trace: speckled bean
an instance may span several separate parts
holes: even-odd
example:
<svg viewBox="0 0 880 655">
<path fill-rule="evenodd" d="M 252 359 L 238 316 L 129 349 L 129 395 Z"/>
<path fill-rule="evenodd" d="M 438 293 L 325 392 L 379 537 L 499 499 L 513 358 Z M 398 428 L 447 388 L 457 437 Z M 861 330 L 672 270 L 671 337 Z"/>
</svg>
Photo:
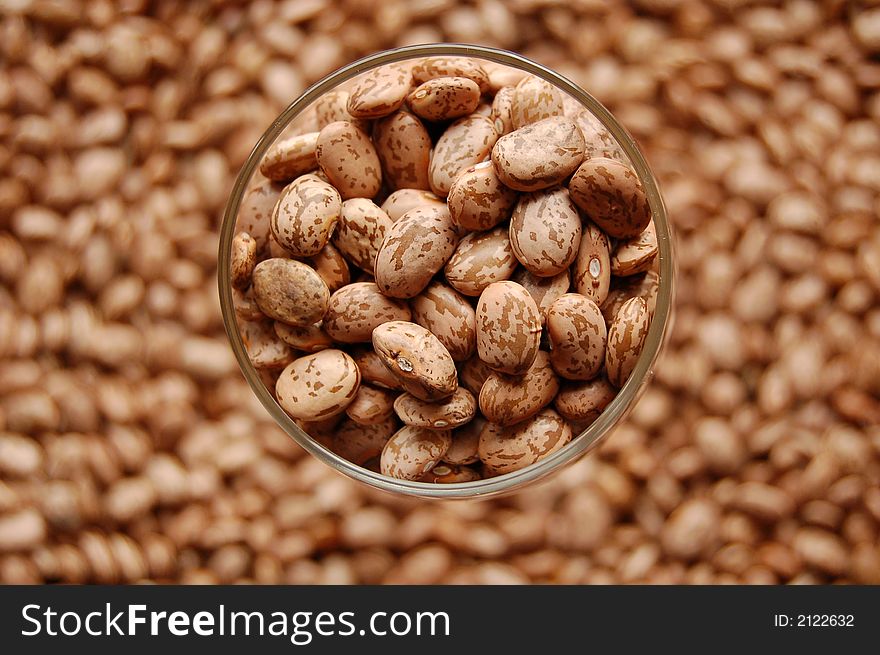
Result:
<svg viewBox="0 0 880 655">
<path fill-rule="evenodd" d="M 424 328 L 416 324 L 402 321 L 393 321 L 381 325 L 373 330 L 372 339 L 373 347 L 385 365 L 398 379 L 405 390 L 419 399 L 430 401 L 438 401 L 450 397 L 458 388 L 457 373 L 452 357 L 437 337 Z"/>
<path fill-rule="evenodd" d="M 430 430 L 406 426 L 391 437 L 385 445 L 381 454 L 381 474 L 400 479 L 414 480 L 425 474 L 441 461 L 451 443 L 450 431 Z"/>
<path fill-rule="evenodd" d="M 407 303 L 384 296 L 374 282 L 358 282 L 346 286 L 332 294 L 329 300 L 323 323 L 324 330 L 335 340 L 341 343 L 371 342 L 373 330 L 383 323 L 390 321 L 409 321 L 412 315 Z"/>
<path fill-rule="evenodd" d="M 479 296 L 488 285 L 508 279 L 513 273 L 518 263 L 513 253 L 507 229 L 502 225 L 490 231 L 479 233 L 471 233 L 462 239 L 446 264 L 444 272 L 450 285 L 462 294 L 470 296 Z"/>
<path fill-rule="evenodd" d="M 477 351 L 481 360 L 494 370 L 513 375 L 523 375 L 533 365 L 539 349 L 541 333 L 541 320 L 537 305 L 525 289 L 516 283 L 507 281 L 490 284 L 481 294 L 476 310 L 477 332 Z"/>
<path fill-rule="evenodd" d="M 314 354 L 303 356 L 290 363 L 282 372 L 276 383 L 276 398 L 284 410 L 294 418 L 312 421 L 329 417 L 342 413 L 355 397 L 360 383 L 360 373 L 353 359 L 345 353 L 336 349 L 326 349 Z"/>
</svg>

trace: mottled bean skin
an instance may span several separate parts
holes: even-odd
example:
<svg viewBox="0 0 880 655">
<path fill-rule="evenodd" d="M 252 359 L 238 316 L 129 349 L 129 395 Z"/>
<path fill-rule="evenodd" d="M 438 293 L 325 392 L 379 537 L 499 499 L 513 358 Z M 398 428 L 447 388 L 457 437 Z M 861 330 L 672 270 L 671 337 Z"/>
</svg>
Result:
<svg viewBox="0 0 880 655">
<path fill-rule="evenodd" d="M 383 448 L 381 456 L 381 474 L 400 479 L 414 480 L 423 475 L 440 462 L 451 444 L 450 431 L 430 430 L 405 426 L 391 437 Z"/>
<path fill-rule="evenodd" d="M 344 255 L 329 241 L 316 255 L 309 257 L 306 261 L 326 283 L 330 292 L 332 293 L 344 286 L 349 284 L 351 280 L 349 267 Z"/>
<path fill-rule="evenodd" d="M 370 71 L 357 80 L 348 98 L 347 110 L 354 118 L 376 118 L 388 115 L 397 110 L 404 102 L 412 82 L 412 76 L 409 66 L 402 64 L 389 64 Z"/>
<path fill-rule="evenodd" d="M 430 189 L 428 171 L 432 146 L 431 138 L 426 128 L 416 116 L 404 111 L 399 111 L 377 122 L 374 133 L 374 140 L 387 184 L 393 189 L 409 188 L 426 190 Z"/>
<path fill-rule="evenodd" d="M 396 419 L 392 416 L 383 421 L 368 425 L 362 425 L 349 418 L 345 419 L 333 431 L 329 446 L 331 450 L 345 459 L 359 466 L 365 466 L 368 460 L 380 456 L 385 445 L 397 429 Z"/>
<path fill-rule="evenodd" d="M 562 377 L 573 380 L 588 380 L 594 378 L 600 371 L 604 362 L 607 332 L 604 319 L 598 306 L 590 299 L 579 294 L 565 294 L 554 302 L 547 313 L 547 332 L 551 348 L 550 359 L 554 370 Z"/>
<path fill-rule="evenodd" d="M 368 121 L 364 119 L 357 119 L 350 114 L 347 107 L 350 94 L 346 91 L 340 90 L 329 92 L 321 96 L 315 103 L 316 118 L 319 131 L 330 123 L 338 121 L 350 121 L 365 131 L 367 131 L 368 125 Z"/>
<path fill-rule="evenodd" d="M 563 93 L 549 82 L 533 75 L 527 75 L 518 82 L 515 87 L 511 113 L 513 126 L 515 130 L 552 116 L 561 116 L 563 112 Z"/>
<path fill-rule="evenodd" d="M 368 199 L 362 198 L 353 198 L 343 202 L 337 226 L 333 236 L 333 243 L 357 267 L 372 274 L 374 270 L 377 253 L 391 226 L 392 221 L 385 212 Z"/>
<path fill-rule="evenodd" d="M 498 90 L 493 100 L 490 118 L 496 130 L 500 136 L 506 135 L 514 130 L 513 123 L 513 102 L 515 94 L 515 86 L 507 86 Z"/>
<path fill-rule="evenodd" d="M 244 195 L 240 206 L 235 229 L 246 232 L 255 240 L 258 254 L 264 250 L 269 240 L 270 234 L 270 224 L 275 206 L 283 187 L 269 180 L 265 180 L 250 188 Z"/>
<path fill-rule="evenodd" d="M 518 196 L 515 191 L 501 183 L 491 162 L 481 162 L 461 173 L 452 183 L 447 200 L 451 217 L 456 224 L 468 230 L 483 231 L 491 229 L 509 218 Z"/>
<path fill-rule="evenodd" d="M 442 462 L 417 479 L 421 482 L 437 484 L 445 484 L 467 482 L 478 480 L 481 478 L 480 474 L 470 467 L 453 465 Z"/>
<path fill-rule="evenodd" d="M 492 160 L 499 178 L 506 186 L 521 191 L 536 191 L 560 184 L 574 172 L 584 159 L 584 143 L 582 135 L 576 124 L 568 118 L 558 116 L 545 119 L 518 129 L 498 139 L 492 150 Z"/>
<path fill-rule="evenodd" d="M 362 375 L 364 381 L 374 385 L 385 389 L 398 390 L 402 389 L 402 385 L 399 380 L 385 365 L 380 357 L 370 346 L 369 348 L 357 349 L 352 349 L 352 355 Z"/>
<path fill-rule="evenodd" d="M 354 399 L 345 410 L 348 417 L 360 425 L 373 425 L 386 422 L 394 413 L 394 394 L 386 390 L 364 384 L 361 384 Z"/>
<path fill-rule="evenodd" d="M 585 145 L 586 158 L 604 158 L 613 159 L 624 163 L 628 160 L 617 142 L 597 117 L 587 110 L 581 109 L 571 116 L 583 134 Z"/>
<path fill-rule="evenodd" d="M 474 463 L 479 461 L 478 447 L 479 443 L 479 436 L 487 421 L 477 414 L 470 422 L 452 432 L 452 443 L 444 456 L 443 461 L 453 465 L 465 465 Z"/>
<path fill-rule="evenodd" d="M 649 222 L 644 231 L 638 236 L 628 240 L 619 242 L 610 259 L 612 275 L 620 276 L 630 276 L 646 271 L 652 266 L 659 251 L 656 233 L 653 222 Z"/>
<path fill-rule="evenodd" d="M 341 343 L 371 342 L 373 330 L 383 323 L 390 321 L 409 321 L 412 315 L 407 303 L 384 296 L 375 283 L 361 282 L 348 285 L 334 293 L 330 298 L 323 322 L 324 330 L 335 340 Z"/>
<path fill-rule="evenodd" d="M 471 114 L 476 109 L 480 99 L 480 88 L 474 81 L 464 77 L 440 77 L 425 81 L 409 94 L 407 101 L 412 112 L 425 120 L 434 121 L 449 120 Z"/>
<path fill-rule="evenodd" d="M 573 201 L 609 236 L 620 239 L 628 239 L 636 237 L 646 228 L 651 218 L 651 212 L 643 187 L 634 170 L 621 162 L 605 158 L 593 158 L 585 161 L 572 176 L 569 187 Z"/>
<path fill-rule="evenodd" d="M 551 277 L 537 277 L 524 268 L 520 268 L 510 277 L 511 281 L 518 283 L 526 289 L 535 301 L 541 314 L 542 323 L 546 321 L 546 313 L 555 300 L 568 291 L 570 286 L 570 276 L 568 270 Z"/>
<path fill-rule="evenodd" d="M 245 288 L 250 284 L 252 271 L 256 263 L 256 258 L 257 248 L 256 241 L 246 232 L 239 232 L 233 239 L 231 249 L 230 276 L 231 281 L 234 286 L 241 289 Z"/>
<path fill-rule="evenodd" d="M 425 429 L 443 430 L 457 428 L 472 420 L 476 412 L 477 404 L 473 395 L 466 389 L 459 387 L 452 396 L 440 402 L 426 402 L 408 393 L 400 395 L 394 402 L 394 411 L 404 424 Z"/>
<path fill-rule="evenodd" d="M 559 388 L 559 381 L 551 366 L 548 354 L 540 350 L 533 364 L 523 376 L 511 376 L 495 372 L 491 374 L 483 385 L 479 395 L 479 407 L 484 417 L 492 423 L 502 426 L 509 426 L 531 417 L 552 402 Z"/>
<path fill-rule="evenodd" d="M 544 409 L 532 418 L 509 427 L 503 427 L 488 422 L 480 435 L 478 452 L 481 460 L 492 473 L 505 474 L 522 469 L 559 450 L 571 440 L 571 431 L 566 421 L 551 409 Z"/>
<path fill-rule="evenodd" d="M 287 181 L 309 172 L 317 167 L 316 151 L 318 132 L 312 132 L 304 134 L 293 136 L 274 143 L 269 149 L 260 165 L 260 172 L 270 180 Z"/>
<path fill-rule="evenodd" d="M 412 209 L 427 205 L 438 207 L 445 207 L 444 201 L 432 192 L 419 189 L 403 188 L 393 192 L 388 197 L 381 205 L 381 209 L 388 215 L 392 222 L 396 222 L 406 213 Z"/>
<path fill-rule="evenodd" d="M 374 271 L 376 282 L 383 294 L 396 298 L 410 298 L 419 294 L 447 261 L 456 247 L 458 240 L 454 226 L 445 207 L 430 205 L 413 208 L 392 225 L 378 252 Z"/>
<path fill-rule="evenodd" d="M 338 191 L 343 199 L 359 197 L 372 198 L 378 193 L 382 181 L 381 164 L 374 145 L 367 134 L 353 123 L 346 121 L 337 121 L 326 126 L 319 133 L 316 150 L 317 161 L 321 169 Z"/>
<path fill-rule="evenodd" d="M 308 257 L 317 254 L 327 243 L 332 233 L 340 214 L 342 201 L 338 192 L 333 186 L 311 176 L 305 176 L 297 179 L 283 190 L 273 211 L 270 224 L 272 234 L 277 242 L 293 257 Z"/>
<path fill-rule="evenodd" d="M 429 180 L 432 191 L 442 197 L 446 197 L 455 178 L 464 170 L 486 159 L 490 154 L 498 136 L 491 121 L 484 116 L 472 115 L 457 120 L 449 126 L 436 143 L 429 168 Z"/>
<path fill-rule="evenodd" d="M 275 334 L 272 328 L 272 322 L 264 319 L 250 321 L 242 320 L 238 321 L 241 337 L 251 363 L 258 369 L 276 369 L 284 367 L 292 361 L 293 354 L 289 347 Z"/>
<path fill-rule="evenodd" d="M 330 294 L 326 284 L 311 267 L 298 261 L 279 258 L 272 258 L 263 261 L 256 265 L 252 276 L 255 301 L 260 309 L 266 316 L 291 325 L 305 327 L 312 325 L 323 318 L 328 306 Z"/>
<path fill-rule="evenodd" d="M 539 349 L 541 332 L 541 320 L 537 305 L 525 289 L 516 283 L 507 281 L 490 284 L 481 294 L 476 310 L 477 332 L 477 351 L 481 360 L 494 370 L 513 375 L 522 375 L 533 365 Z"/>
<path fill-rule="evenodd" d="M 616 396 L 617 391 L 603 375 L 592 380 L 564 383 L 554 401 L 554 407 L 566 420 L 592 423 Z"/>
<path fill-rule="evenodd" d="M 591 223 L 585 222 L 582 227 L 582 236 L 572 273 L 573 275 L 572 284 L 576 292 L 589 298 L 601 306 L 609 292 L 611 275 L 609 246 L 608 239 L 604 232 Z"/>
<path fill-rule="evenodd" d="M 314 324 L 310 326 L 302 327 L 288 325 L 284 323 L 276 321 L 274 325 L 275 332 L 280 339 L 295 349 L 309 353 L 317 352 L 331 347 L 333 342 L 329 335 L 325 332 L 320 324 Z"/>
<path fill-rule="evenodd" d="M 641 353 L 650 325 L 650 316 L 648 311 L 647 304 L 643 298 L 637 297 L 626 301 L 618 311 L 608 330 L 606 357 L 606 371 L 609 382 L 619 388 L 623 386 L 636 364 Z"/>
<path fill-rule="evenodd" d="M 494 371 L 483 362 L 477 355 L 468 360 L 461 366 L 459 376 L 461 385 L 468 389 L 474 396 L 479 396 L 482 386 L 488 378 Z"/>
<path fill-rule="evenodd" d="M 470 296 L 479 296 L 488 285 L 508 279 L 512 275 L 518 264 L 511 247 L 508 231 L 503 225 L 488 232 L 472 233 L 462 239 L 447 263 L 444 270 L 446 278 L 451 286 L 462 294 Z"/>
<path fill-rule="evenodd" d="M 450 287 L 435 281 L 428 285 L 426 289 L 410 302 L 413 321 L 429 330 L 441 341 L 455 361 L 465 361 L 474 355 L 476 344 L 475 310 L 460 294 Z"/>
<path fill-rule="evenodd" d="M 487 73 L 480 63 L 472 59 L 461 57 L 439 56 L 425 59 L 415 64 L 412 69 L 413 79 L 417 84 L 421 84 L 431 79 L 442 77 L 463 77 L 474 81 L 478 86 L 482 94 L 489 90 L 489 82 Z"/>
<path fill-rule="evenodd" d="M 280 375 L 276 384 L 276 398 L 284 410 L 294 418 L 311 421 L 327 418 L 342 413 L 355 397 L 360 383 L 360 373 L 353 359 L 343 351 L 328 348 L 317 353 L 298 358 L 289 364 Z"/>
<path fill-rule="evenodd" d="M 385 365 L 397 378 L 405 390 L 419 399 L 429 401 L 440 401 L 452 395 L 458 387 L 457 374 L 454 362 L 450 354 L 438 339 L 426 329 L 413 323 L 395 321 L 385 323 L 374 329 L 372 336 L 373 347 Z"/>
<path fill-rule="evenodd" d="M 509 230 L 511 247 L 516 257 L 523 266 L 535 275 L 543 277 L 552 277 L 566 270 L 575 260 L 581 240 L 581 219 L 565 188 L 555 188 L 522 195 L 512 215 Z"/>
</svg>

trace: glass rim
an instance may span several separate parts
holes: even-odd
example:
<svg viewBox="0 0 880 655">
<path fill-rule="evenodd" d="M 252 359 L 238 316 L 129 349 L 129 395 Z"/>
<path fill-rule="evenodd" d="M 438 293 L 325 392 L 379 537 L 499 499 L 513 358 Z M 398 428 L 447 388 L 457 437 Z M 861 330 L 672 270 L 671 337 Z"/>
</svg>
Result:
<svg viewBox="0 0 880 655">
<path fill-rule="evenodd" d="M 308 453 L 339 472 L 379 490 L 424 498 L 453 499 L 484 498 L 512 492 L 572 463 L 600 444 L 636 401 L 644 384 L 652 378 L 652 368 L 662 347 L 671 313 L 674 269 L 672 238 L 665 207 L 652 171 L 633 138 L 602 104 L 582 88 L 560 74 L 517 53 L 492 47 L 450 43 L 412 45 L 371 54 L 332 72 L 308 88 L 279 115 L 260 137 L 238 174 L 225 209 L 220 230 L 218 272 L 218 285 L 223 323 L 237 362 L 250 387 L 275 422 Z M 632 372 L 613 400 L 589 426 L 558 451 L 522 469 L 495 477 L 469 482 L 442 484 L 403 480 L 387 477 L 346 460 L 318 442 L 301 429 L 272 396 L 249 358 L 236 321 L 230 278 L 231 245 L 242 198 L 255 171 L 267 151 L 288 125 L 317 99 L 355 76 L 380 66 L 414 58 L 430 56 L 450 56 L 473 57 L 523 70 L 550 82 L 575 99 L 600 120 L 617 141 L 629 159 L 645 190 L 658 239 L 659 281 L 654 315 L 640 356 Z"/>
</svg>

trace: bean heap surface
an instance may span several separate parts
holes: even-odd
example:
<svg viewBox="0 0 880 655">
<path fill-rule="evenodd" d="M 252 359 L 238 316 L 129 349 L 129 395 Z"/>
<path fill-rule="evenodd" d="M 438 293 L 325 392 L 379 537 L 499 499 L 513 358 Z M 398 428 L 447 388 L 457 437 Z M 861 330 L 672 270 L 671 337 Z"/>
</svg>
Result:
<svg viewBox="0 0 880 655">
<path fill-rule="evenodd" d="M 607 129 L 584 107 L 544 80 L 501 66 L 464 58 L 437 57 L 376 68 L 317 101 L 267 153 L 240 213 L 231 264 L 237 316 L 248 354 L 283 409 L 314 439 L 354 463 L 391 477 L 435 483 L 466 482 L 518 471 L 559 450 L 597 418 L 632 374 L 653 316 L 658 286 L 656 234 L 642 183 Z"/>
</svg>

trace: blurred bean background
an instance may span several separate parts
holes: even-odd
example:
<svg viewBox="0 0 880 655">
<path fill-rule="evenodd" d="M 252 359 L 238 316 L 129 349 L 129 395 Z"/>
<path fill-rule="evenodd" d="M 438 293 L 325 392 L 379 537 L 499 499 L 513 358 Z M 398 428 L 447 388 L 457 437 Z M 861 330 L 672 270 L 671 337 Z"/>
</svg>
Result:
<svg viewBox="0 0 880 655">
<path fill-rule="evenodd" d="M 0 582 L 359 583 L 880 583 L 880 36 L 880 3 L 855 1 L 645 0 L 305 0 L 230 2 L 215 0 L 0 0 Z M 677 236 L 677 317 L 654 382 L 629 419 L 598 452 L 527 492 L 492 502 L 443 504 L 396 498 L 360 487 L 308 457 L 269 420 L 238 372 L 222 330 L 216 284 L 217 228 L 234 177 L 262 131 L 308 84 L 367 52 L 436 40 L 480 43 L 516 50 L 566 74 L 601 100 L 637 138 L 657 174 Z"/>
</svg>

